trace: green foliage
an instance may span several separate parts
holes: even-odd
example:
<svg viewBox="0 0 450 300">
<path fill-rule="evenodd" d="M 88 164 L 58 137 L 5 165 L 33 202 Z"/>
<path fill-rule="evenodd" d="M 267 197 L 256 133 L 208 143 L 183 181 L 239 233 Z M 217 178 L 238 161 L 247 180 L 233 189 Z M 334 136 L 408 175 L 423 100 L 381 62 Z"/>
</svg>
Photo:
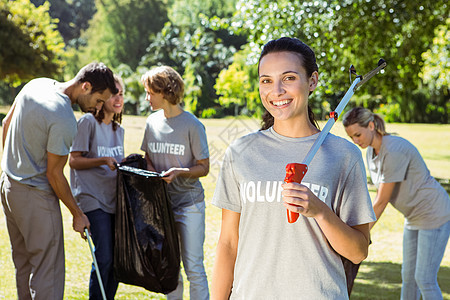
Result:
<svg viewBox="0 0 450 300">
<path fill-rule="evenodd" d="M 436 28 L 432 46 L 425 52 L 421 54 L 424 61 L 424 65 L 420 74 L 425 84 L 428 84 L 431 90 L 438 89 L 442 89 L 448 93 L 448 90 L 450 86 L 450 43 L 449 45 L 450 37 L 450 16 L 446 21 L 446 25 L 441 25 Z"/>
<path fill-rule="evenodd" d="M 419 3 L 402 0 L 326 0 L 313 2 L 282 0 L 149 0 L 145 1 L 123 0 L 20 0 L 14 1 L 0 0 L 0 44 L 7 47 L 0 47 L 0 80 L 17 86 L 22 82 L 38 76 L 57 76 L 64 70 L 64 80 L 70 80 L 82 66 L 94 60 L 102 61 L 115 70 L 125 71 L 132 87 L 126 98 L 126 112 L 141 113 L 148 109 L 140 79 L 143 71 L 155 65 L 168 65 L 173 67 L 183 76 L 186 85 L 185 108 L 198 116 L 216 116 L 232 114 L 259 115 L 263 109 L 259 101 L 256 63 L 262 46 L 269 40 L 283 36 L 295 36 L 306 42 L 315 50 L 320 73 L 319 86 L 310 98 L 310 103 L 316 115 L 325 118 L 330 110 L 335 108 L 349 87 L 348 68 L 352 63 L 361 75 L 374 68 L 379 58 L 383 57 L 388 63 L 386 70 L 372 79 L 356 92 L 348 106 L 362 105 L 373 110 L 378 108 L 396 122 L 435 122 L 448 123 L 450 66 L 449 51 L 449 4 L 443 0 L 424 0 Z M 15 89 L 0 89 L 0 97 L 10 99 Z M 57 28 L 66 42 L 65 48 Z M 30 2 L 40 6 L 36 8 Z"/>
<path fill-rule="evenodd" d="M 389 99 L 395 99 L 400 107 L 400 121 L 416 121 L 421 106 L 410 102 L 414 91 L 420 88 L 422 83 L 419 74 L 424 62 L 421 54 L 430 47 L 436 26 L 445 24 L 445 18 L 449 13 L 448 1 L 438 0 L 422 0 L 419 5 L 414 2 L 391 0 L 356 0 L 337 1 L 333 0 L 310 2 L 281 0 L 276 2 L 268 0 L 243 0 L 237 2 L 237 12 L 229 23 L 228 29 L 234 32 L 248 35 L 249 46 L 252 51 L 251 60 L 255 63 L 263 44 L 272 39 L 284 36 L 296 36 L 311 46 L 316 52 L 320 73 L 320 85 L 311 98 L 311 103 L 315 111 L 321 110 L 321 103 L 325 100 L 334 108 L 349 86 L 347 68 L 352 64 L 356 66 L 358 73 L 364 74 L 375 67 L 379 58 L 385 58 L 388 63 L 387 71 L 376 77 L 360 89 L 357 93 L 373 95 L 377 100 L 381 94 L 385 102 Z"/>
<path fill-rule="evenodd" d="M 188 63 L 185 69 L 184 77 L 185 89 L 185 93 L 183 101 L 184 108 L 191 113 L 195 113 L 198 103 L 198 101 L 202 94 L 202 91 L 200 87 L 202 84 L 202 79 L 200 76 L 196 76 L 194 67 L 192 63 L 188 62 Z"/>
<path fill-rule="evenodd" d="M 0 45 L 0 79 L 14 86 L 18 86 L 24 81 L 30 80 L 35 77 L 46 76 L 54 76 L 60 73 L 64 64 L 63 60 L 65 56 L 64 51 L 64 43 L 59 33 L 56 29 L 56 21 L 48 15 L 49 7 L 48 3 L 36 8 L 29 0 L 17 0 L 15 1 L 0 1 Z"/>
<path fill-rule="evenodd" d="M 143 112 L 148 110 L 149 106 L 147 101 L 145 101 L 145 90 L 141 82 L 141 78 L 149 69 L 142 67 L 138 67 L 134 73 L 129 66 L 125 64 L 121 64 L 114 70 L 118 75 L 122 77 L 125 87 L 125 96 L 124 94 L 125 105 L 124 110 L 126 114 L 140 115 L 142 111 Z"/>
<path fill-rule="evenodd" d="M 76 46 L 78 42 L 77 40 L 79 37 L 82 30 L 86 30 L 88 27 L 88 23 L 94 14 L 96 9 L 95 6 L 95 0 L 71 0 L 67 1 L 55 0 L 31 0 L 31 2 L 37 6 L 43 5 L 45 3 L 50 3 L 50 8 L 49 13 L 51 17 L 59 20 L 57 27 L 66 44 L 71 44 L 72 46 Z"/>
<path fill-rule="evenodd" d="M 261 115 L 259 100 L 258 81 L 253 79 L 257 76 L 257 68 L 255 64 L 250 65 L 246 63 L 246 59 L 248 50 L 242 50 L 235 54 L 233 58 L 233 63 L 228 68 L 221 71 L 216 81 L 215 87 L 218 95 L 220 95 L 218 100 L 221 105 L 226 107 L 235 106 L 234 115 L 237 115 L 244 111 L 246 115 Z"/>
<path fill-rule="evenodd" d="M 215 108 L 207 108 L 202 111 L 202 113 L 201 117 L 204 118 L 211 118 L 216 117 L 218 112 L 217 111 Z"/>
<path fill-rule="evenodd" d="M 169 17 L 171 21 L 182 27 L 188 27 L 204 25 L 205 17 L 211 17 L 215 16 L 222 18 L 230 17 L 235 11 L 235 6 L 236 0 L 192 0 L 188 1 L 182 0 L 175 0 L 169 11 Z"/>
<path fill-rule="evenodd" d="M 82 36 L 87 42 L 87 46 L 82 48 L 82 52 L 79 57 L 83 65 L 93 60 L 99 60 L 113 68 L 117 67 L 121 64 L 128 64 L 132 70 L 136 69 L 142 57 L 146 53 L 146 49 L 149 43 L 162 28 L 167 19 L 166 5 L 163 1 L 159 0 L 133 1 L 135 0 L 96 0 L 97 11 L 92 20 L 89 28 Z"/>
<path fill-rule="evenodd" d="M 221 70 L 225 69 L 231 62 L 233 55 L 245 41 L 241 36 L 231 35 L 228 31 L 218 28 L 209 28 L 208 19 L 214 16 L 221 18 L 231 16 L 235 9 L 234 5 L 235 1 L 217 0 L 197 0 L 189 1 L 175 0 L 169 11 L 169 21 L 148 47 L 147 54 L 143 57 L 141 65 L 149 67 L 156 65 L 168 65 L 174 68 L 183 76 L 185 83 L 185 97 L 184 102 L 185 108 L 198 116 L 206 115 L 210 116 L 215 113 L 220 114 L 222 109 L 218 108 L 217 97 L 214 84 Z"/>
<path fill-rule="evenodd" d="M 187 110 L 191 111 L 197 115 L 201 115 L 203 109 L 217 105 L 215 101 L 217 98 L 214 88 L 214 83 L 220 71 L 228 66 L 231 62 L 232 56 L 235 52 L 235 48 L 231 43 L 227 43 L 225 39 L 234 40 L 226 36 L 226 32 L 213 30 L 196 26 L 184 27 L 168 22 L 147 49 L 147 53 L 142 60 L 141 65 L 148 67 L 156 65 L 169 65 L 178 71 L 184 77 L 186 88 L 185 101 L 185 106 Z"/>
<path fill-rule="evenodd" d="M 397 121 L 400 117 L 400 107 L 399 103 L 390 103 L 386 104 L 381 104 L 378 108 L 374 110 L 374 112 L 383 116 L 384 116 L 384 120 L 387 122 L 393 122 Z"/>
</svg>

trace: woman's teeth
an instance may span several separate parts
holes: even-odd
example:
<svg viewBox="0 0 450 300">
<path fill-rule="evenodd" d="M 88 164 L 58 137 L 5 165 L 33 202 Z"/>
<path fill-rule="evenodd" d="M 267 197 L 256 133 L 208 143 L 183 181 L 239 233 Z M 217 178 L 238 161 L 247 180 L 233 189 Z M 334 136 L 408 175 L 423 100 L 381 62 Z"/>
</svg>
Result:
<svg viewBox="0 0 450 300">
<path fill-rule="evenodd" d="M 289 103 L 290 102 L 292 101 L 290 100 L 282 100 L 280 101 L 273 101 L 272 104 L 276 106 L 281 106 Z"/>
</svg>

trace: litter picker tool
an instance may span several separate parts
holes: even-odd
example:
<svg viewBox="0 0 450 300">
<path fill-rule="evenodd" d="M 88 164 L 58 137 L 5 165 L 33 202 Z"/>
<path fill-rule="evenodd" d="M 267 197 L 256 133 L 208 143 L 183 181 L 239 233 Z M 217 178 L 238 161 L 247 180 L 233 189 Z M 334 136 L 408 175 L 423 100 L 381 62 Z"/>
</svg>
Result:
<svg viewBox="0 0 450 300">
<path fill-rule="evenodd" d="M 284 181 L 287 183 L 292 182 L 301 183 L 308 169 L 308 167 L 313 158 L 320 147 L 334 124 L 356 90 L 381 70 L 385 68 L 387 64 L 384 59 L 380 59 L 377 67 L 363 76 L 357 74 L 354 66 L 352 64 L 349 69 L 350 77 L 350 83 L 352 74 L 357 76 L 346 93 L 334 111 L 330 112 L 328 121 L 321 132 L 301 164 L 297 163 L 291 163 L 286 165 L 286 176 Z M 287 218 L 289 223 L 295 223 L 299 216 L 299 213 L 293 212 L 287 210 Z"/>
<path fill-rule="evenodd" d="M 102 295 L 103 300 L 107 300 L 102 281 L 100 271 L 98 267 L 97 261 L 95 255 L 94 250 L 89 233 L 87 228 L 85 228 L 85 232 L 89 245 L 95 268 L 98 280 Z"/>
</svg>

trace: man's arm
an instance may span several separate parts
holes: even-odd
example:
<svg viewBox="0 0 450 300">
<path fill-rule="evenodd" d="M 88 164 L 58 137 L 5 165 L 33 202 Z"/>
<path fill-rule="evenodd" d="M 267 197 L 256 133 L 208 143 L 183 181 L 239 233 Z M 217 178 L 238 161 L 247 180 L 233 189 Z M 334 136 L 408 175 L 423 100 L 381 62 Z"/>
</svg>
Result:
<svg viewBox="0 0 450 300">
<path fill-rule="evenodd" d="M 2 145 L 4 149 L 6 138 L 6 137 L 10 124 L 15 108 L 15 101 L 9 111 L 5 117 L 2 122 Z"/>
<path fill-rule="evenodd" d="M 47 152 L 48 156 L 47 167 L 47 177 L 49 182 L 57 196 L 64 204 L 68 208 L 71 213 L 73 217 L 73 228 L 75 231 L 80 233 L 82 238 L 86 239 L 87 238 L 84 232 L 84 227 L 89 229 L 90 225 L 89 221 L 87 217 L 81 210 L 78 206 L 73 196 L 66 178 L 63 172 L 64 167 L 67 161 L 68 155 L 63 156 L 57 155 Z"/>
</svg>

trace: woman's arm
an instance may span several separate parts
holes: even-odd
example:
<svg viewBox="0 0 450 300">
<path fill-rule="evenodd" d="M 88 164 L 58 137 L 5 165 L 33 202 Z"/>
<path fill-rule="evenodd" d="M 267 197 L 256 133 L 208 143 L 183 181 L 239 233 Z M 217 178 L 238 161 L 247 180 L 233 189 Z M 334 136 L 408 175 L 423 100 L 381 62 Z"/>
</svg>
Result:
<svg viewBox="0 0 450 300">
<path fill-rule="evenodd" d="M 82 152 L 80 151 L 75 151 L 70 153 L 69 166 L 73 169 L 77 170 L 88 169 L 96 167 L 103 165 L 107 165 L 111 170 L 115 170 L 117 162 L 115 158 L 111 157 L 107 157 L 89 158 L 82 156 Z"/>
<path fill-rule="evenodd" d="M 239 236 L 239 226 L 240 214 L 226 209 L 222 209 L 222 221 L 221 230 L 216 252 L 216 256 L 213 268 L 211 291 L 211 299 L 215 300 L 224 299 L 229 299 L 230 296 L 234 278 L 234 268 L 236 259 Z"/>
<path fill-rule="evenodd" d="M 209 173 L 209 158 L 205 158 L 207 159 L 197 160 L 195 165 L 191 167 L 187 168 L 171 168 L 165 172 L 164 173 L 164 180 L 169 183 L 173 181 L 177 176 L 192 178 L 199 178 L 205 176 Z"/>
<path fill-rule="evenodd" d="M 299 213 L 306 217 L 314 218 L 334 250 L 357 265 L 359 263 L 366 258 L 368 254 L 369 236 L 369 224 L 362 224 L 351 227 L 346 224 L 322 201 L 315 196 L 306 186 L 296 183 L 283 184 L 283 196 L 284 206 L 291 211 Z"/>
<path fill-rule="evenodd" d="M 375 200 L 374 199 L 373 208 L 377 219 L 375 222 L 371 222 L 369 226 L 371 230 L 375 224 L 379 219 L 384 211 L 386 207 L 389 202 L 396 183 L 394 182 L 390 182 L 392 183 L 380 183 Z"/>
</svg>

